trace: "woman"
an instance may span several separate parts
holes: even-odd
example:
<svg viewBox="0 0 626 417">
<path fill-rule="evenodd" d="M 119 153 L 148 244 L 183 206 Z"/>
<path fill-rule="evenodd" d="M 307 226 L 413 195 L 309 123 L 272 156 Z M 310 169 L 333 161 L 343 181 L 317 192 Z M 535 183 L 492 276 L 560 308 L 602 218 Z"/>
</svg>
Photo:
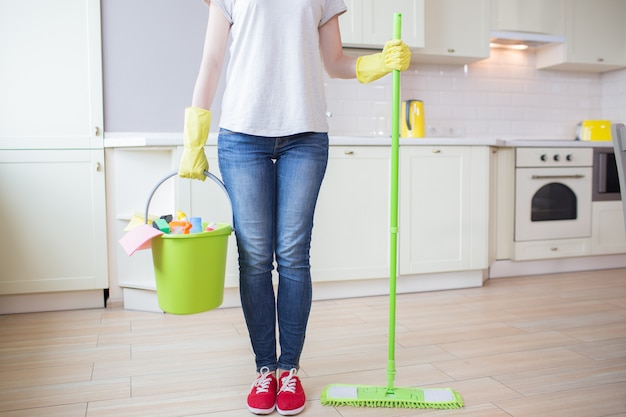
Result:
<svg viewBox="0 0 626 417">
<path fill-rule="evenodd" d="M 315 205 L 326 167 L 328 155 L 328 130 L 322 68 L 333 78 L 356 78 L 365 83 L 380 78 L 394 69 L 405 70 L 410 63 L 410 50 L 400 41 L 389 41 L 381 53 L 354 58 L 343 55 L 338 18 L 347 8 L 342 0 L 205 0 L 210 9 L 202 61 L 195 87 L 191 106 L 185 110 L 184 148 L 179 173 L 181 177 L 205 180 L 203 171 L 209 167 L 203 150 L 209 130 L 211 114 L 209 110 L 213 102 L 229 38 L 232 37 L 218 141 L 218 158 L 221 174 L 232 203 L 239 257 L 241 303 L 255 357 L 257 375 L 247 399 L 249 410 L 256 414 L 269 414 L 276 408 L 281 415 L 295 415 L 305 408 L 305 395 L 296 373 L 304 343 L 312 296 L 309 255 Z M 276 296 L 272 283 L 272 272 L 275 260 L 279 276 Z M 280 353 L 278 357 L 276 343 L 276 322 L 278 326 Z"/>
</svg>

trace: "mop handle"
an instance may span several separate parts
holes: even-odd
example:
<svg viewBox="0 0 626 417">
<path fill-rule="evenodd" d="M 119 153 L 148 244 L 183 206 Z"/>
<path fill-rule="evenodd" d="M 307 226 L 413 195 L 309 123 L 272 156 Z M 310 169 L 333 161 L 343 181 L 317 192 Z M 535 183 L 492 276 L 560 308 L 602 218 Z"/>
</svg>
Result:
<svg viewBox="0 0 626 417">
<path fill-rule="evenodd" d="M 396 289 L 397 267 L 398 201 L 398 170 L 399 148 L 399 126 L 400 104 L 400 71 L 393 69 L 392 76 L 392 132 L 391 155 L 391 179 L 390 202 L 390 258 L 389 321 L 388 353 L 387 374 L 387 392 L 392 394 L 394 387 L 395 371 L 395 341 L 396 319 Z M 402 15 L 399 13 L 394 14 L 393 29 L 393 39 L 401 39 L 401 31 Z"/>
</svg>

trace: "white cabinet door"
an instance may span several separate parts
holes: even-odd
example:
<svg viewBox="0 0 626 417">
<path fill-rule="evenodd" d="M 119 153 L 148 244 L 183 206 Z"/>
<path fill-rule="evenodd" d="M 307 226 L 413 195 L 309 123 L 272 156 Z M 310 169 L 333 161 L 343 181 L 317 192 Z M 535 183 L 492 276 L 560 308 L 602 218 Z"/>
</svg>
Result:
<svg viewBox="0 0 626 417">
<path fill-rule="evenodd" d="M 626 66 L 626 3 L 622 0 L 598 0 L 591 2 L 584 0 L 570 0 L 570 7 L 568 25 L 568 54 L 571 61 L 584 63 Z"/>
<path fill-rule="evenodd" d="M 363 41 L 363 22 L 364 0 L 344 0 L 347 7 L 347 11 L 339 17 L 340 33 L 341 31 L 342 42 L 344 46 L 357 47 L 362 45 Z"/>
<path fill-rule="evenodd" d="M 428 146 L 420 147 L 402 147 L 400 166 L 401 173 L 400 186 L 400 222 L 399 226 L 400 246 L 400 275 L 436 272 L 487 269 L 489 228 L 489 147 L 458 147 L 452 146 L 432 147 Z"/>
<path fill-rule="evenodd" d="M 0 5 L 0 133 L 0 149 L 51 149 L 102 148 L 102 67 L 100 39 L 100 0 L 68 0 L 61 4 L 44 0 L 20 1 L 1 0 Z"/>
<path fill-rule="evenodd" d="M 626 229 L 624 225 L 623 207 L 621 201 L 608 201 L 606 202 L 596 202 L 592 203 L 592 231 L 591 250 L 593 255 L 615 254 L 620 253 L 626 253 Z"/>
<path fill-rule="evenodd" d="M 393 17 L 395 13 L 402 13 L 402 38 L 405 43 L 414 48 L 424 46 L 424 4 L 423 0 L 387 0 L 383 1 L 377 0 L 373 0 L 370 6 L 365 8 L 363 12 L 364 25 L 363 36 L 363 43 L 371 45 L 382 45 L 393 37 Z"/>
<path fill-rule="evenodd" d="M 358 146 L 352 147 L 332 146 L 330 150 L 328 167 L 317 204 L 311 249 L 311 260 L 313 281 L 322 281 L 377 278 L 389 277 L 389 187 L 390 153 L 388 147 L 374 147 Z"/>
<path fill-rule="evenodd" d="M 489 45 L 490 23 L 490 0 L 425 0 L 425 47 L 414 52 L 413 62 L 444 62 L 458 64 L 465 64 L 489 57 L 490 53 Z"/>
<path fill-rule="evenodd" d="M 566 7 L 565 0 L 492 0 L 493 15 L 491 29 L 495 31 L 511 31 L 537 33 L 561 36 L 565 36 L 565 13 Z"/>
<path fill-rule="evenodd" d="M 104 192 L 103 150 L 88 150 L 4 150 L 0 152 L 0 189 L 2 193 L 0 208 L 0 216 L 4 219 L 0 241 L 0 263 L 2 270 L 0 277 L 0 295 L 88 290 L 108 288 L 106 226 Z"/>
<path fill-rule="evenodd" d="M 346 0 L 348 11 L 339 18 L 342 39 L 344 46 L 367 48 L 382 48 L 385 42 L 393 38 L 393 18 L 395 13 L 402 13 L 402 40 L 412 48 L 421 48 L 424 44 L 424 0 L 387 0 L 383 1 L 377 0 Z"/>
<path fill-rule="evenodd" d="M 566 39 L 566 45 L 555 45 L 539 49 L 537 53 L 537 68 L 601 72 L 609 71 L 626 67 L 626 2 L 622 0 L 598 0 L 593 2 L 586 0 L 567 0 Z"/>
</svg>

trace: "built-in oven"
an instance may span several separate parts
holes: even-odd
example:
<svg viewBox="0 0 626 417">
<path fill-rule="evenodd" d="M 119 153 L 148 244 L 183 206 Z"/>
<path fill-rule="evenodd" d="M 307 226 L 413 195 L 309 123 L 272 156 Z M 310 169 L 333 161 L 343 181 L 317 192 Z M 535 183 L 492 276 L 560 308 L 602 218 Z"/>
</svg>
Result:
<svg viewBox="0 0 626 417">
<path fill-rule="evenodd" d="M 591 234 L 592 171 L 593 157 L 592 148 L 516 148 L 515 202 L 515 242 L 580 238 L 589 238 Z"/>
<path fill-rule="evenodd" d="M 621 200 L 619 177 L 614 150 L 612 147 L 599 147 L 593 149 L 593 170 L 592 201 L 610 201 Z"/>
</svg>

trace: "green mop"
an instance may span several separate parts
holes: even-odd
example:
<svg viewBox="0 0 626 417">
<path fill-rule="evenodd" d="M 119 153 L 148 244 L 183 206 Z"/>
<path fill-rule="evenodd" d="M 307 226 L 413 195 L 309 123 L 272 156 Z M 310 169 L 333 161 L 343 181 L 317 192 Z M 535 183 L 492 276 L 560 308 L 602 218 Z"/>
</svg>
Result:
<svg viewBox="0 0 626 417">
<path fill-rule="evenodd" d="M 322 405 L 337 406 L 372 407 L 454 409 L 463 407 L 463 401 L 459 393 L 447 388 L 406 388 L 394 387 L 395 369 L 396 274 L 397 262 L 398 196 L 399 120 L 400 98 L 400 72 L 394 69 L 393 74 L 392 135 L 391 170 L 390 254 L 389 332 L 387 372 L 387 387 L 340 384 L 332 384 L 325 387 L 320 398 Z M 394 17 L 393 34 L 395 39 L 401 39 L 401 14 L 397 13 Z"/>
</svg>

